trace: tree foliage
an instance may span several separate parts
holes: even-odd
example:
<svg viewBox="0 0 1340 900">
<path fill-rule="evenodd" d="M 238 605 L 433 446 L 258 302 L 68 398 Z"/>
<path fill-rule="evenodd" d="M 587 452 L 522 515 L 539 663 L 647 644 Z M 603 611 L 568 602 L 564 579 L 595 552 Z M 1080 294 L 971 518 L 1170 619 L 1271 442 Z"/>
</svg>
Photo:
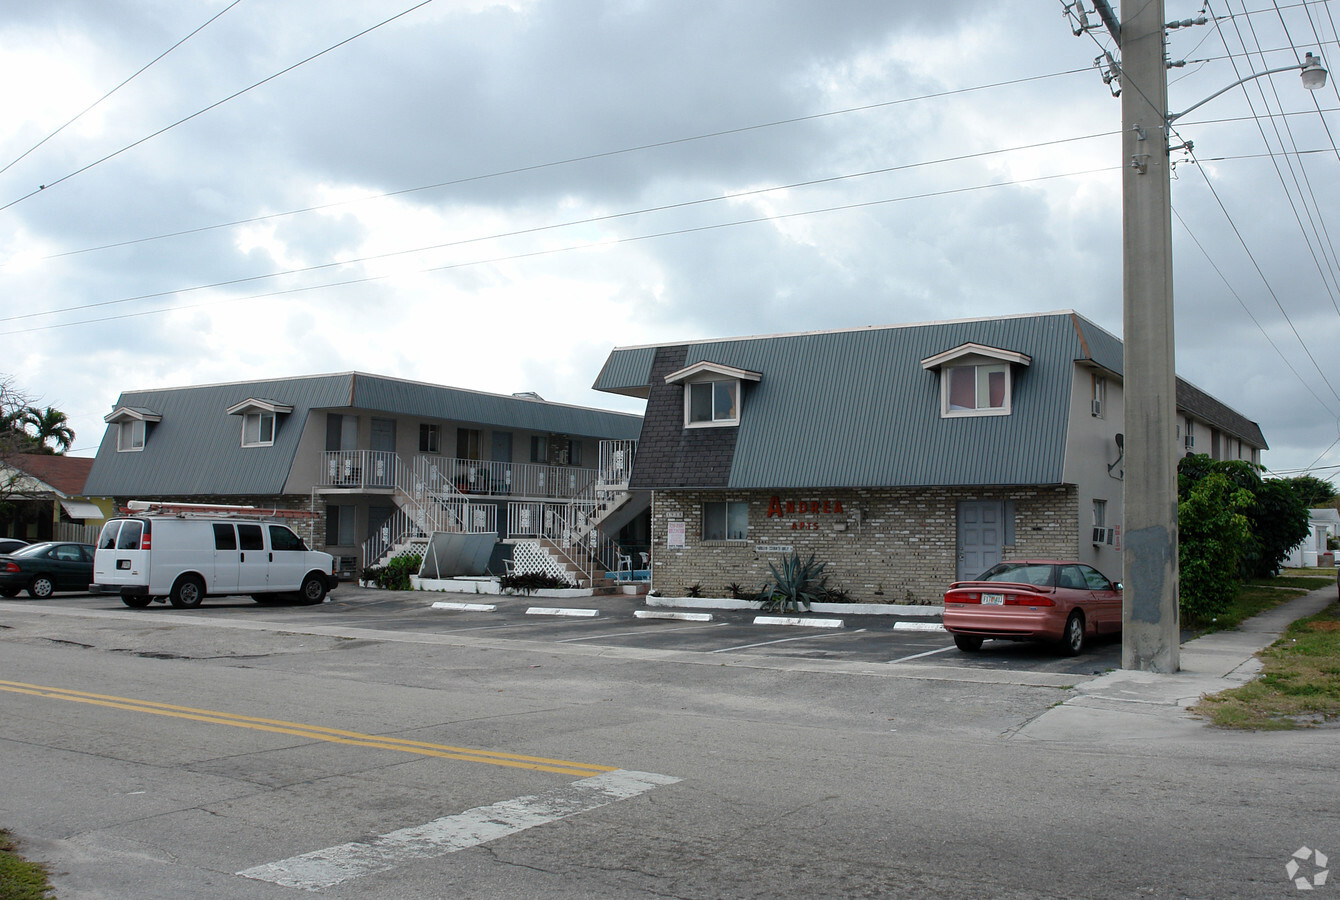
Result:
<svg viewBox="0 0 1340 900">
<path fill-rule="evenodd" d="M 1189 621 L 1206 621 L 1228 605 L 1241 578 L 1241 558 L 1251 544 L 1251 534 L 1247 512 L 1255 502 L 1252 492 L 1238 485 L 1225 473 L 1211 471 L 1187 485 L 1185 497 L 1178 504 L 1179 556 L 1179 602 L 1183 618 Z"/>
<path fill-rule="evenodd" d="M 1190 500 L 1197 486 L 1212 476 L 1222 476 L 1236 491 L 1246 491 L 1251 502 L 1240 510 L 1246 517 L 1248 530 L 1232 559 L 1233 575 L 1238 579 L 1270 576 L 1276 573 L 1292 549 L 1308 535 L 1308 508 L 1294 488 L 1292 480 L 1262 478 L 1263 467 L 1243 460 L 1214 460 L 1203 454 L 1186 456 L 1179 463 L 1179 565 L 1185 568 L 1189 564 L 1194 568 L 1204 565 L 1230 566 L 1229 556 L 1200 558 L 1205 554 L 1219 554 L 1223 548 L 1197 545 L 1197 524 L 1182 522 L 1182 504 Z"/>
<path fill-rule="evenodd" d="M 1292 489 L 1305 508 L 1310 509 L 1324 508 L 1330 505 L 1337 495 L 1335 487 L 1329 482 L 1310 475 L 1302 475 L 1289 478 L 1284 480 Z"/>
</svg>

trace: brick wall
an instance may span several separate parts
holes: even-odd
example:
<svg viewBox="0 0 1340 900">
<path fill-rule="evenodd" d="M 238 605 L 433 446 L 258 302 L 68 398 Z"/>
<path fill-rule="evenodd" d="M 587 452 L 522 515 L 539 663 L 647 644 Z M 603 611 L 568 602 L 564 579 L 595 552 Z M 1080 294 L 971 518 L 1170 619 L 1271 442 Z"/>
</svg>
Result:
<svg viewBox="0 0 1340 900">
<path fill-rule="evenodd" d="M 1075 558 L 1079 549 L 1078 498 L 1074 486 L 966 490 L 959 488 L 914 488 L 811 491 L 803 495 L 797 492 L 655 491 L 652 510 L 653 587 L 666 596 L 683 596 L 691 585 L 699 585 L 704 596 L 728 596 L 730 583 L 738 583 L 746 592 L 757 592 L 770 577 L 768 565 L 788 556 L 784 552 L 760 551 L 760 547 L 793 546 L 803 559 L 813 552 L 816 562 L 826 562 L 829 587 L 840 587 L 860 602 L 939 603 L 946 586 L 956 578 L 957 505 L 962 499 L 1011 501 L 1014 515 L 1014 544 L 1005 546 L 1004 558 L 1042 557 Z M 718 501 L 748 501 L 748 541 L 702 542 L 702 503 Z M 667 548 L 667 522 L 684 521 L 685 548 Z"/>
</svg>

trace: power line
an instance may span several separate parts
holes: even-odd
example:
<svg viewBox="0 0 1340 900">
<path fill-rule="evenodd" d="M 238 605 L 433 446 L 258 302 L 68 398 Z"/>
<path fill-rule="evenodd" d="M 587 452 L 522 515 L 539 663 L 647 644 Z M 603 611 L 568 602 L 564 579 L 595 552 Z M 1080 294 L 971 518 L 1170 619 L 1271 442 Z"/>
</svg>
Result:
<svg viewBox="0 0 1340 900">
<path fill-rule="evenodd" d="M 54 180 L 41 185 L 37 189 L 0 206 L 1 212 L 54 186 L 70 179 L 151 140 L 156 137 L 292 71 L 435 1 L 422 0 L 414 5 L 388 18 L 240 90 L 119 149 Z"/>
<path fill-rule="evenodd" d="M 607 158 L 790 125 L 928 100 L 932 100 L 1088 72 L 1088 67 L 986 84 L 846 108 L 660 141 L 469 176 L 370 195 L 364 197 L 263 215 L 58 253 L 40 258 L 46 260 L 183 236 L 266 221 L 431 190 L 443 188 Z"/>
<path fill-rule="evenodd" d="M 233 2 L 210 18 L 204 23 L 189 33 L 99 98 L 13 160 L 0 169 L 1 175 L 83 116 L 106 100 L 119 90 L 172 52 L 241 2 L 241 0 L 233 0 Z"/>
<path fill-rule="evenodd" d="M 193 304 L 163 307 L 91 319 L 37 326 L 0 333 L 0 337 L 24 334 L 197 308 L 219 304 L 287 295 L 329 288 L 376 282 L 408 274 L 424 274 L 549 256 L 572 251 L 616 246 L 676 236 L 822 214 L 987 190 L 1118 171 L 1119 167 L 1107 166 L 1087 170 L 1006 181 L 826 207 L 789 213 L 783 213 L 591 242 L 429 267 L 414 271 L 363 277 L 335 282 L 284 289 L 247 296 L 208 300 Z M 79 311 L 130 302 L 234 285 L 245 282 L 310 271 L 305 269 L 174 290 L 67 308 L 61 311 Z M 331 264 L 313 269 L 329 268 Z"/>
</svg>

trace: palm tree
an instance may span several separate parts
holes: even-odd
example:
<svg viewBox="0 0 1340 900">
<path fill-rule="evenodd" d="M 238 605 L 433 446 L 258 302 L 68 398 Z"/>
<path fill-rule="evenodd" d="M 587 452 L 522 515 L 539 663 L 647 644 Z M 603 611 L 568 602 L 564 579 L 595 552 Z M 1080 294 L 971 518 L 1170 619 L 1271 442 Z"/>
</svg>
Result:
<svg viewBox="0 0 1340 900">
<path fill-rule="evenodd" d="M 52 407 L 41 410 L 34 407 L 27 407 L 21 415 L 22 422 L 35 430 L 34 439 L 42 452 L 60 454 L 70 449 L 75 438 L 75 433 L 68 423 L 68 418 L 66 414 Z M 55 449 L 48 447 L 48 441 L 55 445 Z"/>
</svg>

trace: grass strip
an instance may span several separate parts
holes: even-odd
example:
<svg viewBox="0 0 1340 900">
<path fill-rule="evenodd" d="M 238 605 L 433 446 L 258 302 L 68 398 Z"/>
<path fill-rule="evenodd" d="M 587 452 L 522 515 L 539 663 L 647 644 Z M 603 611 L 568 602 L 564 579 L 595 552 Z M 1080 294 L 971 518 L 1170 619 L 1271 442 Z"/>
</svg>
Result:
<svg viewBox="0 0 1340 900">
<path fill-rule="evenodd" d="M 8 831 L 0 829 L 0 900 L 52 900 L 55 896 L 49 883 L 45 866 L 25 860 L 15 852 L 17 848 L 15 840 Z"/>
<path fill-rule="evenodd" d="M 1283 730 L 1324 725 L 1340 721 L 1340 603 L 1333 603 L 1319 614 L 1292 622 L 1281 638 L 1261 653 L 1263 671 L 1259 679 L 1240 687 L 1201 699 L 1192 709 L 1218 726 L 1262 730 Z"/>
<path fill-rule="evenodd" d="M 1208 621 L 1188 620 L 1185 624 L 1202 634 L 1211 632 L 1237 629 L 1243 621 L 1263 612 L 1267 611 L 1316 589 L 1320 585 L 1313 585 L 1307 588 L 1280 586 L 1272 586 L 1291 579 L 1285 578 L 1269 579 L 1270 586 L 1252 584 L 1241 586 L 1228 606 Z"/>
</svg>

